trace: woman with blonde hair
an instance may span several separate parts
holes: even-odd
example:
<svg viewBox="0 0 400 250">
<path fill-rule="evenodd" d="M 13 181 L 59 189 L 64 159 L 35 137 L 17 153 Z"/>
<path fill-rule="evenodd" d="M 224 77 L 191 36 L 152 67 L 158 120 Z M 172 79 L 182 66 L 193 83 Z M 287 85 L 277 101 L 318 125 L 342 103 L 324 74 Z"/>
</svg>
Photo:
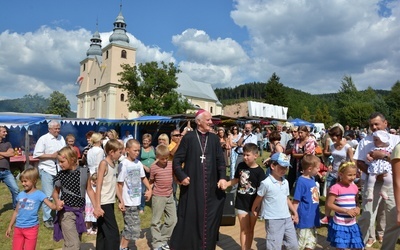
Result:
<svg viewBox="0 0 400 250">
<path fill-rule="evenodd" d="M 168 146 L 169 146 L 170 143 L 169 138 L 167 134 L 163 133 L 164 134 L 160 134 L 158 138 L 158 145 L 162 144 Z"/>
<path fill-rule="evenodd" d="M 102 141 L 102 134 L 98 133 L 93 133 L 90 139 L 90 142 L 92 146 L 88 151 L 87 156 L 87 165 L 90 171 L 91 175 L 96 172 L 100 163 L 104 158 L 105 156 L 103 148 L 101 147 Z"/>
</svg>

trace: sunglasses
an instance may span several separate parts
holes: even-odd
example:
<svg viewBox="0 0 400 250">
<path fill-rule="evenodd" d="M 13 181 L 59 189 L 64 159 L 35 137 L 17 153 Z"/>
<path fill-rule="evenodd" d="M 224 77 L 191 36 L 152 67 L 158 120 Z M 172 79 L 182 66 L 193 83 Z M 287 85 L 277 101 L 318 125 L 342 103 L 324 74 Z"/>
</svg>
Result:
<svg viewBox="0 0 400 250">
<path fill-rule="evenodd" d="M 171 136 L 179 137 L 182 135 L 180 134 L 174 134 Z"/>
</svg>

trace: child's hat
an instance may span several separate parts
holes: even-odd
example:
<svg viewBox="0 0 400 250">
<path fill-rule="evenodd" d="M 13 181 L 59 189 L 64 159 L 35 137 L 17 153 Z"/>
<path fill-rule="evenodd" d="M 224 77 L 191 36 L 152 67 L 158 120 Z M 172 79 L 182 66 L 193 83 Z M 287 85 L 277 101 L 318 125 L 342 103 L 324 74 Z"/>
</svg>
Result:
<svg viewBox="0 0 400 250">
<path fill-rule="evenodd" d="M 381 140 L 382 143 L 387 144 L 390 142 L 390 135 L 387 131 L 383 130 L 378 130 L 374 132 L 373 132 L 372 136 L 377 137 Z"/>
<path fill-rule="evenodd" d="M 271 161 L 276 161 L 280 166 L 285 167 L 290 167 L 290 160 L 289 156 L 283 153 L 276 153 L 271 156 Z"/>
</svg>

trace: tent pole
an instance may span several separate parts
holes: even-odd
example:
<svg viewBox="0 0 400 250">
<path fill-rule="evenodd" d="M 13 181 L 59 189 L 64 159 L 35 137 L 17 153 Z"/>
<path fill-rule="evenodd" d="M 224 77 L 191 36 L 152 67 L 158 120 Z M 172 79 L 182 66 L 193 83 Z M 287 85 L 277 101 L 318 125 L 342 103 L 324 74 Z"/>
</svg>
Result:
<svg viewBox="0 0 400 250">
<path fill-rule="evenodd" d="M 27 128 L 25 134 L 25 148 L 24 152 L 26 160 L 25 164 L 24 169 L 27 169 L 28 168 L 30 163 L 29 159 L 30 147 L 29 149 L 30 143 L 29 132 L 29 128 Z"/>
</svg>

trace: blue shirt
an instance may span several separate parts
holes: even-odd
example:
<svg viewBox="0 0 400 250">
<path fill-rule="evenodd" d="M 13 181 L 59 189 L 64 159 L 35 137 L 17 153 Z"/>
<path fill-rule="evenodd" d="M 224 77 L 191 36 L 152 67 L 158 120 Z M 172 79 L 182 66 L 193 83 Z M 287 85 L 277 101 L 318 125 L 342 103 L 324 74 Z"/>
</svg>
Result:
<svg viewBox="0 0 400 250">
<path fill-rule="evenodd" d="M 18 213 L 16 219 L 16 227 L 23 228 L 27 228 L 35 226 L 39 224 L 38 215 L 38 211 L 42 203 L 47 197 L 42 191 L 37 190 L 32 193 L 27 193 L 24 191 L 19 193 L 17 197 L 18 207 Z"/>
<path fill-rule="evenodd" d="M 320 226 L 319 211 L 319 193 L 318 188 L 314 179 L 306 178 L 302 176 L 297 179 L 293 200 L 299 201 L 297 212 L 298 212 L 299 222 L 296 227 L 301 229 L 306 228 L 311 228 Z"/>
</svg>

